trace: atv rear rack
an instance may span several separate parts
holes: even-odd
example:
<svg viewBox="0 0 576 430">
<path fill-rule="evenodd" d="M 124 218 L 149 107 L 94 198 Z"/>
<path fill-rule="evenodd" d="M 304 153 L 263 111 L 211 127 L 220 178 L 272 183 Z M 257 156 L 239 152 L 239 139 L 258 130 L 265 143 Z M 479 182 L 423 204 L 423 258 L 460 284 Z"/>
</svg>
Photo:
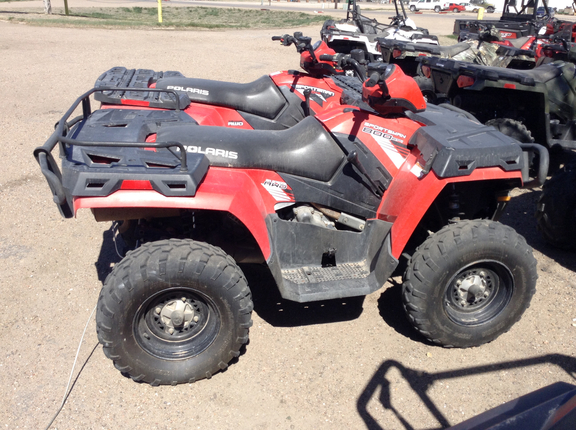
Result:
<svg viewBox="0 0 576 430">
<path fill-rule="evenodd" d="M 72 105 L 56 125 L 53 133 L 44 144 L 34 150 L 34 155 L 52 191 L 53 199 L 64 218 L 74 217 L 73 198 L 77 196 L 106 196 L 120 189 L 126 181 L 148 181 L 151 188 L 166 196 L 194 196 L 198 186 L 208 170 L 209 160 L 202 154 L 189 154 L 183 144 L 173 141 L 167 142 L 91 141 L 81 140 L 77 138 L 83 127 L 92 115 L 90 96 L 95 93 L 107 91 L 137 91 L 170 93 L 179 101 L 179 94 L 173 90 L 146 88 L 121 88 L 102 87 L 94 88 L 80 96 Z M 134 148 L 132 152 L 122 157 L 117 153 L 103 152 L 112 148 Z M 58 143 L 62 162 L 62 173 L 51 153 Z M 92 154 L 84 153 L 78 154 L 74 153 L 74 148 L 91 148 L 102 153 Z M 72 119 L 69 118 L 81 104 L 82 114 Z M 176 116 L 180 116 L 180 109 L 177 105 L 173 110 Z M 168 149 L 157 153 L 156 149 Z M 174 151 L 175 147 L 179 152 Z"/>
<path fill-rule="evenodd" d="M 462 74 L 473 76 L 477 79 L 484 79 L 490 81 L 494 81 L 505 80 L 518 83 L 518 84 L 533 87 L 538 84 L 546 82 L 561 74 L 560 69 L 552 64 L 539 67 L 534 69 L 524 70 L 501 68 L 474 64 L 467 62 L 441 58 L 437 57 L 419 57 L 418 59 L 422 64 L 455 76 Z"/>
</svg>

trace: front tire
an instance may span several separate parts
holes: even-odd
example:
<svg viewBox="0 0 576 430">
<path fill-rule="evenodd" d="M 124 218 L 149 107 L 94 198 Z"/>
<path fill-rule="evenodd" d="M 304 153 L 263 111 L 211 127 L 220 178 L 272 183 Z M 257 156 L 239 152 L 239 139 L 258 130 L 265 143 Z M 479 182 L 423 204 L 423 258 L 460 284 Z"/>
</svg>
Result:
<svg viewBox="0 0 576 430">
<path fill-rule="evenodd" d="M 477 346 L 493 340 L 510 329 L 520 318 L 529 305 L 534 292 L 537 278 L 536 261 L 525 240 L 511 228 L 493 221 L 476 221 L 460 221 L 445 227 L 428 238 L 414 253 L 405 272 L 402 295 L 405 311 L 414 328 L 432 342 L 447 347 L 468 347 Z"/>
<path fill-rule="evenodd" d="M 436 6 L 434 9 L 435 12 L 438 13 L 442 10 L 441 9 L 439 6 Z"/>
<path fill-rule="evenodd" d="M 410 6 L 410 11 L 415 12 L 416 12 L 417 8 L 416 10 L 416 7 L 413 5 Z"/>
<path fill-rule="evenodd" d="M 567 165 L 553 175 L 551 179 L 544 184 L 541 195 L 538 201 L 537 208 L 536 217 L 538 221 L 538 228 L 546 242 L 558 248 L 565 249 L 572 249 L 576 247 L 576 165 Z"/>
<path fill-rule="evenodd" d="M 245 277 L 232 258 L 219 249 L 204 243 L 187 240 L 163 240 L 145 244 L 125 257 L 106 279 L 99 298 L 96 320 L 98 337 L 106 356 L 114 361 L 115 367 L 135 380 L 157 385 L 174 385 L 211 377 L 217 371 L 226 369 L 232 359 L 239 356 L 240 347 L 247 342 L 253 305 Z"/>
</svg>

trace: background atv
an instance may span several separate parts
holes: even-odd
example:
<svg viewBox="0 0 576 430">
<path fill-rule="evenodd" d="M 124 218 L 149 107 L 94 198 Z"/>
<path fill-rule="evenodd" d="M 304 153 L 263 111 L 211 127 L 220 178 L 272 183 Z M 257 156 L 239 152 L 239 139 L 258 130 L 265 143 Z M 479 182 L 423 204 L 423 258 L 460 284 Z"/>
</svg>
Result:
<svg viewBox="0 0 576 430">
<path fill-rule="evenodd" d="M 517 48 L 512 46 L 497 44 L 501 40 L 494 28 L 485 28 L 474 38 L 470 38 L 451 46 L 445 46 L 405 42 L 394 40 L 378 38 L 378 49 L 381 53 L 383 62 L 399 65 L 405 73 L 414 77 L 428 102 L 436 103 L 437 98 L 434 86 L 429 76 L 424 76 L 420 69 L 420 57 L 431 56 L 445 58 L 477 64 L 523 69 L 533 68 L 535 64 L 534 52 Z"/>
<path fill-rule="evenodd" d="M 137 380 L 155 385 L 192 382 L 224 369 L 247 342 L 253 305 L 250 290 L 238 262 L 266 262 L 283 298 L 303 302 L 365 295 L 380 289 L 405 255 L 408 259 L 402 294 L 405 311 L 416 330 L 436 344 L 452 347 L 470 347 L 490 341 L 507 331 L 528 308 L 537 280 L 536 262 L 526 241 L 512 229 L 496 222 L 515 186 L 533 186 L 544 181 L 547 151 L 537 145 L 523 145 L 493 129 L 469 120 L 461 111 L 426 105 L 414 81 L 393 65 L 375 64 L 361 90 L 365 108 L 342 105 L 303 120 L 287 130 L 245 130 L 223 127 L 199 127 L 176 116 L 145 121 L 135 115 L 120 127 L 112 120 L 114 108 L 90 111 L 90 94 L 109 90 L 98 87 L 81 96 L 58 123 L 54 134 L 34 153 L 63 217 L 72 217 L 80 209 L 91 209 L 97 221 L 118 221 L 120 234 L 134 247 L 106 278 L 97 306 L 97 332 L 105 353 L 119 370 Z M 537 179 L 529 181 L 527 161 L 532 151 L 538 151 L 543 164 Z M 62 171 L 51 154 L 59 146 Z M 154 126 L 154 139 L 144 139 Z M 72 120 L 75 111 L 81 108 L 81 115 Z M 176 95 L 176 91 L 155 89 Z"/>
<path fill-rule="evenodd" d="M 370 61 L 381 61 L 380 53 L 377 49 L 377 38 L 384 38 L 407 41 L 416 41 L 438 45 L 438 37 L 429 35 L 426 29 L 420 28 L 407 16 L 402 1 L 399 8 L 395 0 L 396 15 L 390 18 L 391 24 L 382 24 L 374 19 L 370 19 L 362 15 L 356 0 L 351 0 L 348 4 L 347 18 L 338 22 L 328 19 L 323 25 L 321 32 L 321 39 L 327 43 L 329 47 L 339 53 L 347 54 L 356 49 L 364 51 Z"/>
<path fill-rule="evenodd" d="M 423 72 L 432 78 L 434 89 L 438 96 L 449 100 L 453 105 L 470 113 L 483 123 L 491 125 L 523 142 L 539 142 L 551 149 L 576 149 L 576 127 L 575 96 L 576 89 L 575 66 L 572 62 L 559 61 L 542 65 L 531 70 L 516 70 L 485 66 L 434 57 L 421 57 Z"/>
<path fill-rule="evenodd" d="M 454 29 L 453 34 L 458 36 L 460 41 L 470 33 L 477 33 L 479 28 L 478 24 L 487 25 L 491 25 L 498 29 L 503 39 L 517 39 L 526 36 L 534 35 L 549 23 L 551 28 L 559 24 L 560 21 L 553 19 L 549 13 L 541 17 L 537 16 L 539 0 L 505 0 L 502 15 L 499 20 L 482 20 L 456 19 L 454 23 Z M 546 0 L 542 0 L 542 4 L 548 10 L 547 4 Z"/>
<path fill-rule="evenodd" d="M 95 99 L 101 102 L 104 109 L 108 107 L 114 108 L 115 121 L 120 124 L 128 122 L 134 114 L 133 110 L 136 106 L 140 108 L 139 117 L 158 118 L 171 117 L 199 125 L 222 126 L 244 129 L 256 129 L 277 130 L 289 128 L 308 116 L 340 104 L 341 95 L 344 90 L 357 91 L 365 75 L 365 64 L 361 65 L 355 58 L 361 60 L 361 53 L 337 54 L 321 41 L 312 46 L 310 38 L 297 31 L 294 36 L 288 35 L 272 37 L 286 46 L 294 45 L 300 55 L 300 65 L 307 73 L 292 70 L 274 73 L 249 83 L 242 84 L 184 77 L 180 72 L 157 72 L 145 69 L 138 70 L 115 67 L 104 73 L 96 80 L 95 88 L 109 88 L 109 90 L 95 93 Z M 120 104 L 126 111 L 118 110 Z M 163 88 L 172 91 L 156 91 Z M 359 92 L 355 98 L 362 99 Z"/>
<path fill-rule="evenodd" d="M 430 57 L 422 59 L 423 70 L 431 76 L 437 96 L 447 98 L 452 104 L 469 112 L 485 124 L 490 125 L 522 142 L 538 142 L 546 145 L 553 155 L 550 172 L 555 176 L 545 185 L 537 207 L 538 226 L 546 240 L 555 246 L 572 247 L 575 198 L 573 191 L 574 185 L 574 166 L 568 166 L 556 173 L 558 169 L 574 160 L 574 150 L 576 146 L 576 68 L 573 62 L 557 61 L 539 66 L 532 70 L 520 71 L 468 64 Z M 561 55 L 572 56 L 571 50 L 563 53 L 557 50 Z"/>
</svg>

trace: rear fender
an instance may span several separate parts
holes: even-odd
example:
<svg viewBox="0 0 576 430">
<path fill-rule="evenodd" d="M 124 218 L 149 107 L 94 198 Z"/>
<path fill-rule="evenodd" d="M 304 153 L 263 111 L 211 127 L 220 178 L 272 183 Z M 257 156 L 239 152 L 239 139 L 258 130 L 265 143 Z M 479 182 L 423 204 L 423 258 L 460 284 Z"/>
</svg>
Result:
<svg viewBox="0 0 576 430">
<path fill-rule="evenodd" d="M 153 190 L 145 189 L 132 190 L 122 189 L 106 197 L 74 197 L 74 213 L 80 209 L 87 208 L 92 209 L 96 217 L 99 210 L 124 209 L 128 212 L 138 208 L 153 208 L 165 210 L 183 209 L 196 210 L 211 210 L 229 212 L 242 222 L 251 233 L 257 242 L 263 255 L 267 260 L 270 255 L 270 243 L 265 221 L 266 217 L 275 212 L 275 204 L 288 205 L 294 202 L 292 191 L 288 185 L 276 173 L 262 170 L 245 170 L 211 167 L 194 197 L 167 197 Z"/>
<path fill-rule="evenodd" d="M 392 250 L 392 255 L 398 259 L 402 253 L 408 241 L 426 212 L 443 189 L 448 185 L 453 183 L 503 179 L 504 180 L 512 180 L 517 179 L 519 184 L 523 183 L 521 170 L 507 172 L 499 167 L 477 168 L 468 176 L 440 178 L 431 170 L 427 175 L 412 153 L 407 159 L 405 163 L 390 185 L 378 210 L 377 218 L 394 223 L 391 230 Z"/>
<path fill-rule="evenodd" d="M 221 126 L 234 128 L 253 129 L 240 114 L 235 109 L 207 104 L 192 102 L 186 108 L 182 110 L 200 125 L 217 126 Z M 100 109 L 114 109 L 143 110 L 164 110 L 166 109 L 140 106 L 135 106 L 127 104 L 122 105 L 108 104 L 103 103 Z"/>
</svg>

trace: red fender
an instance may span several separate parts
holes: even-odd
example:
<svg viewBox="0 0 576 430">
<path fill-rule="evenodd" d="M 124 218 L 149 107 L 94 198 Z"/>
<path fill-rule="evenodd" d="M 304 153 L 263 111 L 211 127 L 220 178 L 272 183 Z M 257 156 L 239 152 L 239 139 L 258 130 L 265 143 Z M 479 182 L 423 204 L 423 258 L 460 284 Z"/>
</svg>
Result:
<svg viewBox="0 0 576 430">
<path fill-rule="evenodd" d="M 418 163 L 415 155 L 411 154 L 398 174 L 394 178 L 385 194 L 385 198 L 378 210 L 377 218 L 393 223 L 391 231 L 392 254 L 395 258 L 399 258 L 412 234 L 427 210 L 442 190 L 450 183 L 466 182 L 501 179 L 509 180 L 516 177 L 521 184 L 523 174 L 519 171 L 506 172 L 499 167 L 483 168 L 475 169 L 469 176 L 454 177 L 441 179 L 432 171 L 421 178 L 422 172 L 422 166 Z"/>
<path fill-rule="evenodd" d="M 289 203 L 294 201 L 292 191 L 282 179 L 274 172 L 259 170 L 247 170 L 211 167 L 194 197 L 166 197 L 155 191 L 150 189 L 148 181 L 143 181 L 139 190 L 122 189 L 106 197 L 74 197 L 74 213 L 83 208 L 97 209 L 102 208 L 156 208 L 212 210 L 229 212 L 240 220 L 250 231 L 259 245 L 263 255 L 267 260 L 270 255 L 270 243 L 266 226 L 265 220 L 268 215 L 275 213 L 275 204 L 280 203 Z"/>
</svg>

